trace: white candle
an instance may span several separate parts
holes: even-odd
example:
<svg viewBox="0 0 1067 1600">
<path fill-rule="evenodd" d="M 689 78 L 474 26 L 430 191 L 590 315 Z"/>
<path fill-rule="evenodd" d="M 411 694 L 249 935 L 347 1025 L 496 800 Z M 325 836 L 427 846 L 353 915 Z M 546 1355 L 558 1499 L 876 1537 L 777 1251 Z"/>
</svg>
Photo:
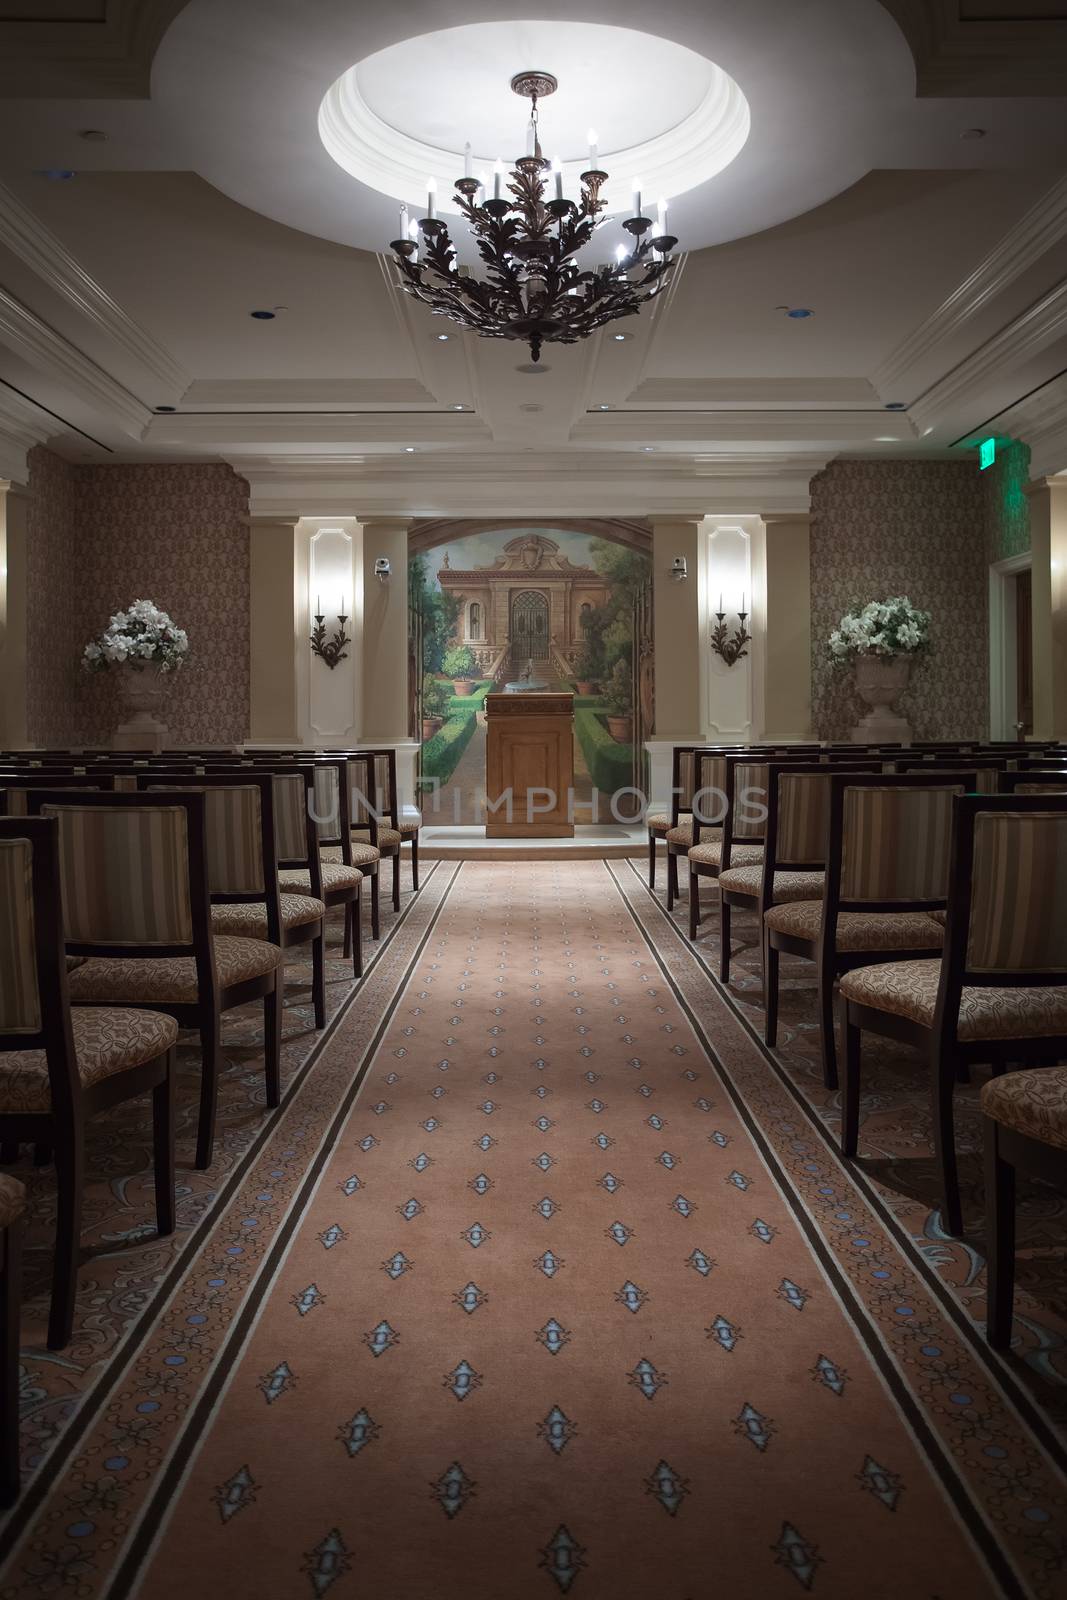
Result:
<svg viewBox="0 0 1067 1600">
<path fill-rule="evenodd" d="M 431 177 L 427 181 L 427 220 L 435 220 L 435 206 L 436 184 L 435 178 Z"/>
<path fill-rule="evenodd" d="M 399 239 L 405 239 L 408 237 L 408 210 L 406 204 L 402 204 L 399 213 Z"/>
<path fill-rule="evenodd" d="M 591 169 L 596 169 L 598 160 L 598 134 L 595 129 L 590 128 L 587 133 L 589 161 Z"/>
<path fill-rule="evenodd" d="M 659 236 L 663 236 L 666 232 L 667 199 L 661 197 L 657 202 L 658 220 L 657 226 Z"/>
<path fill-rule="evenodd" d="M 532 156 L 535 154 L 536 146 L 536 125 L 531 118 L 527 128 L 527 135 L 526 156 Z"/>
<path fill-rule="evenodd" d="M 316 602 L 316 615 L 322 615 L 321 600 L 321 596 L 319 595 Z"/>
<path fill-rule="evenodd" d="M 746 610 L 745 603 L 745 593 L 743 591 L 741 601 L 741 609 L 740 607 L 741 614 L 744 614 Z"/>
<path fill-rule="evenodd" d="M 413 253 L 409 259 L 417 265 L 419 257 L 420 234 L 417 219 L 412 219 L 409 224 L 408 232 L 415 246 Z"/>
<path fill-rule="evenodd" d="M 616 258 L 616 270 L 619 271 L 623 270 L 623 264 L 627 255 L 627 251 L 625 246 L 620 244 L 616 246 L 615 254 Z"/>
<path fill-rule="evenodd" d="M 340 601 L 339 617 L 346 616 L 345 612 L 344 595 L 342 590 Z"/>
<path fill-rule="evenodd" d="M 563 198 L 563 179 L 562 166 L 558 157 L 553 162 L 553 169 L 555 180 L 555 200 L 560 202 Z"/>
<path fill-rule="evenodd" d="M 719 613 L 723 613 L 723 597 L 722 592 L 720 592 L 719 601 L 719 605 L 718 609 Z"/>
<path fill-rule="evenodd" d="M 636 217 L 641 215 L 641 178 L 635 177 L 632 181 L 633 208 L 633 215 Z"/>
<path fill-rule="evenodd" d="M 469 179 L 472 175 L 472 147 L 469 141 L 465 144 L 464 153 L 464 177 Z"/>
<path fill-rule="evenodd" d="M 502 177 L 504 169 L 502 161 L 498 158 L 494 167 L 494 200 L 501 200 L 501 189 Z"/>
</svg>

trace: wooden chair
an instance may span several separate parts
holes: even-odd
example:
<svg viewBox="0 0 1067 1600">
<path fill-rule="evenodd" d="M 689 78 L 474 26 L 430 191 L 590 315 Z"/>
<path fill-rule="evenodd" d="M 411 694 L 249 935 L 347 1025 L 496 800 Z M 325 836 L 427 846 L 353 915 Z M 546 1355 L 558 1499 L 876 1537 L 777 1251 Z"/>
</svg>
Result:
<svg viewBox="0 0 1067 1600">
<path fill-rule="evenodd" d="M 720 915 L 720 980 L 729 983 L 731 954 L 730 908 L 740 908 L 758 914 L 762 965 L 764 969 L 764 916 L 772 905 L 822 898 L 829 827 L 830 776 L 842 766 L 816 766 L 769 763 L 766 772 L 767 812 L 762 863 L 727 867 L 719 871 Z M 849 771 L 872 772 L 880 770 L 877 762 L 849 764 Z"/>
<path fill-rule="evenodd" d="M 115 787 L 115 777 L 111 774 L 35 772 L 23 775 L 0 778 L 0 815 L 24 817 L 27 813 L 27 796 L 30 791 L 47 788 L 52 790 L 109 791 Z"/>
<path fill-rule="evenodd" d="M 165 1012 L 183 1028 L 196 1028 L 200 1034 L 202 1073 L 196 1164 L 205 1169 L 212 1161 L 221 1052 L 221 1013 L 262 998 L 267 1105 L 279 1105 L 282 1015 L 281 948 L 273 943 L 213 934 L 208 886 L 205 794 L 185 787 L 152 792 L 80 794 L 75 802 L 61 791 L 38 791 L 29 795 L 30 810 L 58 815 L 67 954 L 86 958 L 68 974 L 69 993 L 74 1006 L 118 1006 Z M 237 841 L 240 860 L 251 852 L 251 842 Z"/>
<path fill-rule="evenodd" d="M 973 773 L 944 782 L 937 775 L 834 773 L 831 778 L 827 863 L 823 899 L 773 906 L 764 916 L 765 939 L 766 1043 L 776 1045 L 781 955 L 784 951 L 816 963 L 824 1086 L 837 1088 L 834 1012 L 835 984 L 844 972 L 871 964 L 939 956 L 945 929 L 930 913 L 945 908 L 948 891 L 952 796 L 975 784 Z"/>
<path fill-rule="evenodd" d="M 1015 1264 L 1015 1192 L 1017 1171 L 1062 1187 L 1067 1179 L 1067 1067 L 1057 1066 L 1008 1073 L 993 1078 L 982 1087 L 980 1102 L 984 1116 L 987 1259 L 987 1337 L 996 1349 L 1010 1347 L 1013 1315 Z"/>
<path fill-rule="evenodd" d="M 19 1419 L 19 1360 L 20 1338 L 21 1258 L 25 1224 L 25 1189 L 12 1177 L 0 1173 L 0 1507 L 9 1507 L 17 1499 L 20 1483 Z"/>
<path fill-rule="evenodd" d="M 0 932 L 0 1138 L 46 1145 L 54 1151 L 58 1191 L 55 1252 L 48 1336 L 49 1349 L 67 1345 L 73 1329 L 80 1249 L 85 1127 L 90 1116 L 151 1090 L 156 1213 L 159 1235 L 172 1233 L 175 1223 L 174 1168 L 174 1061 L 178 1027 L 171 1016 L 150 1010 L 70 1006 L 63 937 L 63 910 L 82 898 L 68 880 L 61 892 L 59 825 L 54 819 L 37 818 L 0 821 L 0 900 L 6 908 Z M 187 895 L 154 910 L 158 933 L 169 937 L 192 929 L 191 907 Z M 159 833 L 175 830 L 177 818 L 156 818 Z"/>
<path fill-rule="evenodd" d="M 394 749 L 367 749 L 349 753 L 351 826 L 353 842 L 368 843 L 393 861 L 392 890 L 393 910 L 398 913 L 400 909 L 400 863 L 402 846 L 407 843 L 411 846 L 412 884 L 414 891 L 419 888 L 418 851 L 421 822 L 400 818 L 396 770 L 396 754 Z"/>
<path fill-rule="evenodd" d="M 368 841 L 354 839 L 351 826 L 351 789 L 347 757 L 314 757 L 315 817 L 323 870 L 339 866 L 358 870 L 370 883 L 372 938 L 380 939 L 379 871 L 381 852 Z M 352 915 L 350 909 L 346 912 L 345 955 L 349 954 L 356 931 L 352 926 Z"/>
<path fill-rule="evenodd" d="M 677 745 L 672 752 L 672 777 L 671 800 L 667 809 L 647 811 L 645 818 L 648 846 L 648 887 L 655 890 L 658 843 L 665 841 L 669 830 L 683 829 L 687 837 L 686 849 L 691 842 L 691 805 L 694 788 L 694 757 L 697 752 L 709 748 L 701 745 Z"/>
<path fill-rule="evenodd" d="M 672 765 L 672 794 L 670 824 L 664 835 L 667 854 L 667 910 L 672 910 L 679 893 L 678 863 L 681 857 L 686 857 L 694 842 L 694 800 L 702 796 L 701 811 L 702 837 L 705 843 L 721 837 L 723 804 L 714 799 L 714 795 L 723 792 L 726 780 L 726 760 L 728 752 L 722 748 L 702 746 L 682 746 L 675 750 Z"/>
<path fill-rule="evenodd" d="M 907 959 L 847 974 L 841 981 L 846 1069 L 841 1148 L 846 1156 L 856 1155 L 860 1112 L 860 1034 L 864 1029 L 911 1044 L 925 1052 L 930 1064 L 935 1152 L 940 1173 L 945 1227 L 956 1236 L 963 1231 L 953 1127 L 953 1094 L 958 1072 L 977 1062 L 992 1062 L 995 1074 L 1019 1062 L 1054 1063 L 1067 1057 L 1067 920 L 1062 911 L 1067 888 L 1067 797 L 1007 795 L 995 797 L 969 795 L 955 797 L 952 856 L 943 959 Z"/>
<path fill-rule="evenodd" d="M 692 842 L 687 851 L 689 938 L 695 941 L 701 917 L 700 878 L 718 879 L 721 871 L 731 866 L 757 866 L 762 863 L 768 762 L 747 756 L 709 756 L 701 751 L 695 759 L 698 788 L 692 800 Z M 724 937 L 729 940 L 729 912 L 723 926 Z"/>
<path fill-rule="evenodd" d="M 363 972 L 361 906 L 362 871 L 352 865 L 321 860 L 319 845 L 318 800 L 318 772 L 315 766 L 301 763 L 295 769 L 271 768 L 275 789 L 275 813 L 278 821 L 279 887 L 282 895 L 310 895 L 323 901 L 327 910 L 341 909 L 344 914 L 345 935 L 344 954 L 352 957 L 354 977 L 359 979 Z"/>
<path fill-rule="evenodd" d="M 214 935 L 264 941 L 285 951 L 310 943 L 313 963 L 312 992 L 316 1028 L 325 1027 L 325 905 L 320 897 L 280 890 L 278 864 L 284 848 L 286 860 L 297 850 L 305 861 L 307 849 L 314 848 L 317 867 L 317 841 L 306 805 L 306 784 L 297 770 L 292 773 L 294 787 L 269 772 L 241 769 L 234 772 L 140 777 L 141 788 L 151 791 L 161 782 L 168 786 L 202 789 L 206 799 L 205 818 L 211 921 Z"/>
</svg>

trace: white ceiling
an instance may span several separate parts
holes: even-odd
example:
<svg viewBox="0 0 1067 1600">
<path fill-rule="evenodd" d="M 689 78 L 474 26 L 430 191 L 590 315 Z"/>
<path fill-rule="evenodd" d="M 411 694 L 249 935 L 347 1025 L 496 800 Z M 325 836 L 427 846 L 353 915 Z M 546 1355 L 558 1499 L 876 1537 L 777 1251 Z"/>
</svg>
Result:
<svg viewBox="0 0 1067 1600">
<path fill-rule="evenodd" d="M 904 36 L 878 0 L 663 1 L 654 14 L 657 35 L 717 62 L 736 77 L 752 108 L 752 135 L 730 167 L 671 206 L 671 226 L 687 249 L 672 291 L 642 315 L 576 347 L 545 347 L 542 372 L 528 374 L 525 346 L 484 341 L 450 328 L 396 292 L 385 248 L 396 229 L 395 204 L 340 170 L 320 145 L 315 121 L 324 91 L 351 64 L 440 27 L 441 6 L 417 0 L 401 9 L 323 0 L 313 10 L 281 0 L 154 0 L 178 15 L 160 17 L 151 96 L 131 94 L 132 63 L 108 62 L 124 93 L 0 99 L 0 461 L 40 438 L 76 459 L 225 459 L 251 474 L 264 506 L 293 486 L 332 509 L 465 512 L 709 509 L 754 494 L 770 507 L 803 497 L 809 473 L 835 454 L 941 454 L 1009 408 L 1015 429 L 1026 422 L 1016 403 L 1034 388 L 1044 433 L 1054 435 L 1067 348 L 1067 99 L 915 95 L 915 63 Z M 424 97 L 400 105 L 405 73 L 375 79 L 374 110 L 447 147 L 467 125 L 485 139 L 506 112 L 521 138 L 523 105 L 506 91 L 467 118 L 471 87 L 449 57 Z M 603 150 L 618 140 L 642 86 L 625 81 L 625 51 L 608 75 Z M 620 0 L 585 19 L 649 30 L 649 8 Z M 515 22 L 523 8 L 478 0 L 449 20 Z M 68 80 L 78 72 L 69 24 L 53 22 L 48 38 Z M 566 60 L 515 60 L 510 70 L 539 65 L 567 81 Z M 655 130 L 653 74 L 636 134 Z M 0 13 L 0 54 L 19 45 Z M 43 171 L 70 168 L 72 181 L 48 181 Z M 695 78 L 673 108 L 684 112 Z"/>
</svg>

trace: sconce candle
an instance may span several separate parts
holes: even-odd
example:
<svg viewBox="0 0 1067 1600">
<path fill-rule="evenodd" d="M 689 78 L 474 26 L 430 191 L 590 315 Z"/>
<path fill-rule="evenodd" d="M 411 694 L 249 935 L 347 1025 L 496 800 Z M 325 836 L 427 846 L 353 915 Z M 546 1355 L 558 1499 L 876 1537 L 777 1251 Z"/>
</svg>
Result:
<svg viewBox="0 0 1067 1600">
<path fill-rule="evenodd" d="M 737 613 L 738 625 L 732 634 L 728 632 L 725 613 L 722 608 L 722 596 L 720 593 L 719 609 L 716 613 L 716 626 L 711 630 L 710 641 L 712 651 L 722 659 L 728 667 L 732 667 L 743 657 L 747 655 L 746 645 L 752 639 L 746 627 L 748 613 L 744 610 L 746 596 L 742 595 L 741 609 Z"/>
<path fill-rule="evenodd" d="M 331 637 L 327 637 L 325 618 L 321 611 L 321 597 L 317 597 L 317 610 L 315 616 L 315 625 L 309 639 L 313 654 L 321 658 L 332 671 L 341 660 L 347 659 L 347 646 L 351 641 L 345 630 L 348 616 L 344 609 L 344 598 L 342 593 L 339 612 L 337 618 L 338 626 Z"/>
</svg>

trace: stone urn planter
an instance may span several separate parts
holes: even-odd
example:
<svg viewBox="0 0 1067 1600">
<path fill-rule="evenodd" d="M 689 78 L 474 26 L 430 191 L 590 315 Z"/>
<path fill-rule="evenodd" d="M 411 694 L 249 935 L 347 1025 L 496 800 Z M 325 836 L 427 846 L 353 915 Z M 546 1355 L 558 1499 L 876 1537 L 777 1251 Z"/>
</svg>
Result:
<svg viewBox="0 0 1067 1600">
<path fill-rule="evenodd" d="M 575 680 L 575 684 L 576 692 L 581 696 L 592 696 L 596 694 L 597 690 L 596 682 L 588 680 Z"/>
<path fill-rule="evenodd" d="M 619 715 L 607 714 L 605 719 L 608 731 L 615 741 L 624 744 L 632 742 L 633 728 L 633 719 L 632 714 Z"/>
<path fill-rule="evenodd" d="M 423 717 L 422 722 L 422 738 L 423 742 L 427 742 L 434 737 L 443 725 L 443 719 L 439 717 Z"/>
<path fill-rule="evenodd" d="M 158 754 L 165 748 L 168 738 L 168 729 L 158 716 L 164 701 L 164 675 L 153 664 L 137 665 L 127 662 L 117 668 L 116 675 L 120 700 L 126 715 L 112 736 L 112 749 L 128 751 L 145 751 Z"/>
<path fill-rule="evenodd" d="M 453 688 L 455 695 L 461 697 L 470 696 L 474 691 L 477 685 L 477 680 L 462 678 L 453 680 Z"/>
<path fill-rule="evenodd" d="M 901 653 L 890 655 L 871 654 L 858 656 L 855 663 L 855 688 L 858 695 L 872 709 L 852 728 L 851 741 L 858 744 L 907 743 L 911 742 L 912 730 L 906 719 L 896 714 L 895 705 L 908 686 L 911 668 L 911 655 Z"/>
</svg>

